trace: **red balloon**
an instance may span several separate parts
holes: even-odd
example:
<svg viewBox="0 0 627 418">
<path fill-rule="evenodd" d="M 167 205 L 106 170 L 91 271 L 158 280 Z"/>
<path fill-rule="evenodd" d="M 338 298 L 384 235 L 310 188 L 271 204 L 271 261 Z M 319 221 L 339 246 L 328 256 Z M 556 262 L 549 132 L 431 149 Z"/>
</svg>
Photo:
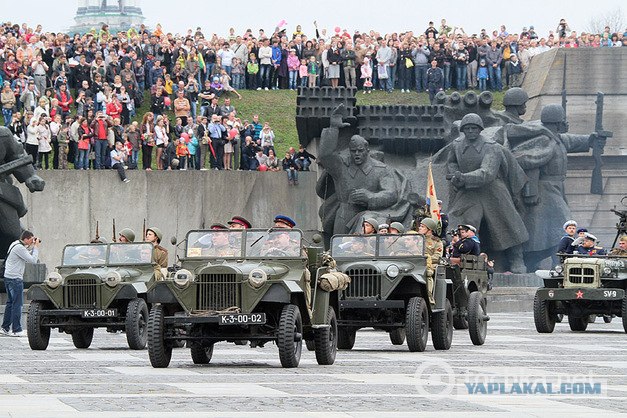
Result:
<svg viewBox="0 0 627 418">
<path fill-rule="evenodd" d="M 265 172 L 266 170 L 267 172 L 267 166 L 264 164 L 262 164 L 260 165 L 258 170 L 261 171 Z"/>
<path fill-rule="evenodd" d="M 189 134 L 185 132 L 183 132 L 182 134 L 181 132 L 181 137 L 185 142 L 189 142 L 190 140 Z"/>
<path fill-rule="evenodd" d="M 169 97 L 165 97 L 164 100 L 164 105 L 166 106 L 170 106 L 171 104 L 171 99 Z"/>
<path fill-rule="evenodd" d="M 334 30 L 337 34 L 338 33 L 341 31 L 341 28 L 337 26 L 334 28 Z"/>
</svg>

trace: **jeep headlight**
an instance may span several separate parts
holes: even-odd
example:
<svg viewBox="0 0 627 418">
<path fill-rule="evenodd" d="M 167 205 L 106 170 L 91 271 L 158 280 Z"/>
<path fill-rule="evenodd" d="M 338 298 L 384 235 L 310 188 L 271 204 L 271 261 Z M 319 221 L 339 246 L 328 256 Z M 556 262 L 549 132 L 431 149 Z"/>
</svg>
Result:
<svg viewBox="0 0 627 418">
<path fill-rule="evenodd" d="M 603 268 L 603 274 L 606 276 L 611 276 L 612 274 L 612 270 L 611 268 L 606 266 L 606 267 Z"/>
<path fill-rule="evenodd" d="M 188 285 L 192 280 L 193 279 L 193 275 L 190 271 L 185 269 L 182 269 L 177 271 L 174 275 L 173 281 L 174 281 L 176 285 L 180 287 L 184 287 Z"/>
<path fill-rule="evenodd" d="M 554 268 L 554 270 L 555 272 L 561 275 L 563 272 L 563 266 L 559 265 Z"/>
<path fill-rule="evenodd" d="M 249 282 L 253 288 L 257 289 L 260 288 L 266 283 L 267 279 L 267 273 L 261 269 L 253 269 L 249 274 L 248 278 Z"/>
<path fill-rule="evenodd" d="M 387 267 L 386 272 L 387 276 L 391 278 L 395 278 L 399 275 L 400 271 L 399 267 L 397 265 L 393 264 Z"/>
<path fill-rule="evenodd" d="M 57 272 L 50 272 L 48 276 L 45 281 L 45 284 L 49 287 L 53 289 L 57 288 L 62 282 L 62 276 Z"/>
<path fill-rule="evenodd" d="M 119 272 L 115 271 L 109 271 L 105 277 L 105 282 L 108 286 L 113 287 L 117 286 L 122 280 L 122 278 Z"/>
</svg>

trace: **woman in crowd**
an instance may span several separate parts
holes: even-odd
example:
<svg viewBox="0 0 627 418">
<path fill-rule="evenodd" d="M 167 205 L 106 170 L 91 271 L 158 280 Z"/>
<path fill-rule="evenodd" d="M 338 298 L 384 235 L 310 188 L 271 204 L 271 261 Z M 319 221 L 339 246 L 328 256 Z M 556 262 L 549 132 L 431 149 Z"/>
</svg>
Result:
<svg viewBox="0 0 627 418">
<path fill-rule="evenodd" d="M 157 117 L 157 122 L 154 128 L 155 140 L 155 144 L 157 148 L 156 155 L 157 162 L 157 166 L 158 170 L 164 170 L 162 159 L 163 153 L 169 142 L 168 137 L 168 133 L 165 124 L 166 119 L 162 114 Z"/>
<path fill-rule="evenodd" d="M 143 164 L 142 166 L 144 170 L 151 171 L 152 161 L 152 157 L 153 149 L 155 146 L 155 144 L 154 113 L 148 112 L 143 116 L 140 132 L 141 132 L 142 154 Z"/>
</svg>

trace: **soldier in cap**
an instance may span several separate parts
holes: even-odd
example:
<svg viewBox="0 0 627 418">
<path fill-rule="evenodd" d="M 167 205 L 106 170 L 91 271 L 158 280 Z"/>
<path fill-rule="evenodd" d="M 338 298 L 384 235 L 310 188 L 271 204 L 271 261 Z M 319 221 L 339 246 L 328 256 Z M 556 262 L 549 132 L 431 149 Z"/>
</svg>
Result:
<svg viewBox="0 0 627 418">
<path fill-rule="evenodd" d="M 466 254 L 478 256 L 480 255 L 480 243 L 478 237 L 476 237 L 476 228 L 471 225 L 458 225 L 458 232 L 460 236 L 460 240 L 454 243 L 450 261 L 454 265 L 459 265 L 461 262 L 461 255 Z"/>
<path fill-rule="evenodd" d="M 118 242 L 123 243 L 130 243 L 134 242 L 135 238 L 135 232 L 131 229 L 129 228 L 125 228 L 120 231 L 118 238 Z"/>
<path fill-rule="evenodd" d="M 381 234 L 388 234 L 389 232 L 389 226 L 387 223 L 383 223 L 378 226 L 378 233 Z"/>
<path fill-rule="evenodd" d="M 509 263 L 510 272 L 521 273 L 526 271 L 522 255 L 522 245 L 530 238 L 514 203 L 513 196 L 517 196 L 525 186 L 526 178 L 521 168 L 515 161 L 511 153 L 493 139 L 482 136 L 483 122 L 480 116 L 470 112 L 462 118 L 460 128 L 462 135 L 453 141 L 447 164 L 452 188 L 450 203 L 450 214 L 465 224 L 478 225 L 485 223 L 486 227 L 482 234 L 490 243 L 493 250 L 504 251 Z"/>
<path fill-rule="evenodd" d="M 590 255 L 606 255 L 605 251 L 601 246 L 596 246 L 597 240 L 596 236 L 586 232 L 583 237 L 577 239 L 573 244 L 581 239 L 583 241 L 577 247 L 577 251 L 579 254 Z"/>
<path fill-rule="evenodd" d="M 211 235 L 211 245 L 203 253 L 203 255 L 218 257 L 232 257 L 241 253 L 241 241 L 233 242 L 230 241 L 231 235 L 234 235 L 226 232 L 230 229 L 238 229 L 236 228 L 230 228 L 223 224 L 219 223 L 214 223 L 210 228 L 213 232 Z"/>
<path fill-rule="evenodd" d="M 436 304 L 433 296 L 435 267 L 438 263 L 443 254 L 443 244 L 441 239 L 437 235 L 437 222 L 431 218 L 425 218 L 421 220 L 418 230 L 418 233 L 424 236 L 425 244 L 425 255 L 427 258 L 427 287 L 430 304 Z"/>
<path fill-rule="evenodd" d="M 368 218 L 366 219 L 365 219 L 362 226 L 363 228 L 362 233 L 365 235 L 377 234 L 378 222 L 373 218 Z"/>
<path fill-rule="evenodd" d="M 252 228 L 252 227 L 251 223 L 244 218 L 240 216 L 233 216 L 231 220 L 228 223 L 230 229 L 248 229 Z"/>
<path fill-rule="evenodd" d="M 405 227 L 399 222 L 392 222 L 389 227 L 388 229 L 388 233 L 396 235 L 405 233 Z"/>
<path fill-rule="evenodd" d="M 627 256 L 627 235 L 622 235 L 624 236 L 621 236 L 618 243 L 618 247 L 613 249 L 610 251 L 610 255 L 625 256 Z"/>
<path fill-rule="evenodd" d="M 573 220 L 569 220 L 564 223 L 563 228 L 565 235 L 561 239 L 558 245 L 557 254 L 572 254 L 575 248 L 572 246 L 577 226 L 577 222 Z"/>
<path fill-rule="evenodd" d="M 274 219 L 274 228 L 292 229 L 296 226 L 296 222 L 294 220 L 287 216 L 283 215 L 277 215 Z"/>
<path fill-rule="evenodd" d="M 162 268 L 167 269 L 168 265 L 168 250 L 161 246 L 160 243 L 163 237 L 163 233 L 159 228 L 155 227 L 149 227 L 146 231 L 145 241 L 153 244 L 153 258 L 157 264 L 155 270 L 157 280 L 162 280 L 163 276 L 160 269 Z"/>
</svg>

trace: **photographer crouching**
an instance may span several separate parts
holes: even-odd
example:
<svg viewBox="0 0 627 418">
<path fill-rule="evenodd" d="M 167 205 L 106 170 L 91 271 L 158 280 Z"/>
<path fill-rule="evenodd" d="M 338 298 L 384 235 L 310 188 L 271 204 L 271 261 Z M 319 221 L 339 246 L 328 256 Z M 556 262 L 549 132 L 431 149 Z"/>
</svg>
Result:
<svg viewBox="0 0 627 418">
<path fill-rule="evenodd" d="M 34 236 L 32 232 L 28 231 L 23 231 L 19 240 L 14 241 L 10 246 L 7 254 L 5 264 L 4 279 L 7 295 L 7 299 L 2 326 L 0 332 L 5 335 L 21 337 L 26 335 L 21 326 L 21 318 L 23 303 L 23 295 L 24 285 L 23 278 L 26 263 L 37 263 L 38 259 L 40 240 Z"/>
</svg>

